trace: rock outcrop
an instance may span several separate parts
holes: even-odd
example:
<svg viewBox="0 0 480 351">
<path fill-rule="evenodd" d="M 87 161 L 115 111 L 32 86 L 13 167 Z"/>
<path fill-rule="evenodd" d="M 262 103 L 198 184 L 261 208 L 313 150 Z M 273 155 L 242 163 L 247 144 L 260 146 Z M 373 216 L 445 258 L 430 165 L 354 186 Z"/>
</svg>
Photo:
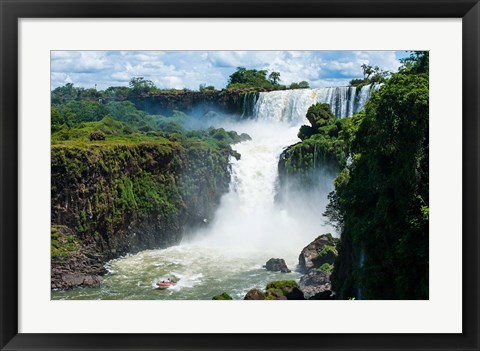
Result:
<svg viewBox="0 0 480 351">
<path fill-rule="evenodd" d="M 136 96 L 129 99 L 134 103 L 137 108 L 145 111 L 150 114 L 170 115 L 177 110 L 190 114 L 203 115 L 211 111 L 228 114 L 235 114 L 245 118 L 253 116 L 253 108 L 259 94 L 255 89 L 243 89 L 241 90 L 216 90 L 194 91 L 163 91 Z"/>
<path fill-rule="evenodd" d="M 276 258 L 270 258 L 266 263 L 265 268 L 270 271 L 275 272 L 290 273 L 291 271 L 287 266 L 284 259 Z"/>
<path fill-rule="evenodd" d="M 274 281 L 267 284 L 265 292 L 257 289 L 252 289 L 245 295 L 244 300 L 305 300 L 303 292 L 295 281 L 291 280 L 284 280 L 280 281 Z"/>
<path fill-rule="evenodd" d="M 328 233 L 319 236 L 302 250 L 299 256 L 299 269 L 302 273 L 306 273 L 313 268 L 318 268 L 325 263 L 333 265 L 335 259 L 338 254 L 336 248 L 336 246 L 339 241 L 338 239 L 333 237 L 330 233 Z"/>
<path fill-rule="evenodd" d="M 247 292 L 247 293 L 244 298 L 244 300 L 264 300 L 265 298 L 265 293 L 262 291 L 258 289 L 254 288 Z"/>
<path fill-rule="evenodd" d="M 79 286 L 88 287 L 92 287 L 101 285 L 103 281 L 102 275 L 106 272 L 101 257 L 94 250 L 94 248 L 82 245 L 80 241 L 76 238 L 73 231 L 65 226 L 57 226 L 52 226 L 51 242 L 51 288 L 67 290 Z"/>
<path fill-rule="evenodd" d="M 178 244 L 189 227 L 204 226 L 206 218 L 208 223 L 220 202 L 221 196 L 228 191 L 230 179 L 229 149 L 215 148 L 202 143 L 183 145 L 175 142 L 164 141 L 156 143 L 122 144 L 61 145 L 51 145 L 51 213 L 52 227 L 61 226 L 69 229 L 70 233 L 57 237 L 52 228 L 52 289 L 67 289 L 76 286 L 96 285 L 101 281 L 95 277 L 101 274 L 105 261 L 147 249 L 162 248 Z M 55 250 L 59 252 L 56 258 Z"/>
<path fill-rule="evenodd" d="M 338 255 L 336 247 L 340 239 L 335 238 L 329 233 L 319 236 L 303 249 L 299 256 L 299 270 L 304 273 L 299 282 L 299 286 L 304 293 L 306 298 L 315 299 L 329 299 L 333 298 L 333 294 L 331 290 L 331 283 L 330 278 L 335 260 Z"/>
</svg>

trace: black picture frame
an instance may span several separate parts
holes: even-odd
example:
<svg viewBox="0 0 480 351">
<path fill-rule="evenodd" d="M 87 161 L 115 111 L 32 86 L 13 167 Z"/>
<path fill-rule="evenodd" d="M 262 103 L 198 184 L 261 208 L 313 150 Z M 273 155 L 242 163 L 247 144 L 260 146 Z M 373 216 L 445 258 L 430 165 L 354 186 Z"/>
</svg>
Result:
<svg viewBox="0 0 480 351">
<path fill-rule="evenodd" d="M 0 0 L 1 21 L 0 150 L 1 159 L 0 170 L 0 346 L 1 350 L 228 350 L 305 350 L 318 349 L 341 350 L 479 350 L 479 345 L 479 243 L 478 198 L 479 156 L 479 119 L 480 6 L 477 0 L 260 0 L 124 0 L 118 1 Z M 23 18 L 60 18 L 158 17 L 245 17 L 270 18 L 274 17 L 375 18 L 385 17 L 420 18 L 462 18 L 463 92 L 463 151 L 462 155 L 463 167 L 463 230 L 463 297 L 463 333 L 459 334 L 186 334 L 180 335 L 169 334 L 18 334 L 18 243 L 18 145 L 18 19 Z"/>
</svg>

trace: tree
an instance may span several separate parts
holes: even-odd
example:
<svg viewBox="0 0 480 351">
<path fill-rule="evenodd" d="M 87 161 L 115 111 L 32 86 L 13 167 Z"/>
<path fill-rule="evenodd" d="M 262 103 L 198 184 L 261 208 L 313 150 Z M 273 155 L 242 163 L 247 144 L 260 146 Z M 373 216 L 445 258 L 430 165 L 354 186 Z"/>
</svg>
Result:
<svg viewBox="0 0 480 351">
<path fill-rule="evenodd" d="M 404 73 L 408 73 L 412 74 L 424 73 L 429 74 L 429 51 L 412 51 L 408 58 L 404 58 L 400 60 L 403 64 L 403 66 L 401 69 Z"/>
<path fill-rule="evenodd" d="M 306 117 L 309 121 L 315 130 L 328 124 L 332 123 L 336 119 L 334 114 L 332 113 L 330 105 L 326 103 L 317 103 L 311 106 L 310 106 L 307 112 Z"/>
<path fill-rule="evenodd" d="M 428 126 L 429 94 L 425 54 L 413 54 L 398 73 L 393 74 L 378 91 L 374 92 L 366 106 L 363 118 L 359 121 L 358 128 L 352 125 L 353 135 L 347 136 L 344 130 L 340 134 L 351 143 L 351 162 L 335 183 L 335 192 L 330 195 L 329 217 L 341 225 L 341 242 L 338 259 L 332 277 L 333 288 L 342 299 L 353 296 L 369 299 L 428 299 L 428 254 L 429 152 L 429 130 Z M 380 72 L 376 66 L 373 71 Z"/>
<path fill-rule="evenodd" d="M 309 83 L 306 81 L 302 81 L 298 83 L 299 89 L 306 89 L 310 88 Z"/>
<path fill-rule="evenodd" d="M 229 84 L 227 85 L 227 89 L 239 89 L 252 88 L 269 89 L 273 89 L 273 84 L 266 78 L 268 71 L 264 70 L 247 69 L 243 67 L 238 67 L 234 73 L 229 77 Z"/>
<path fill-rule="evenodd" d="M 52 103 L 57 104 L 63 103 L 69 100 L 74 100 L 78 98 L 79 96 L 79 88 L 74 87 L 74 83 L 67 83 L 63 86 L 61 86 L 54 89 L 51 93 L 51 95 Z"/>
<path fill-rule="evenodd" d="M 128 87 L 124 86 L 119 86 L 115 87 L 109 87 L 104 91 L 103 96 L 106 98 L 112 98 L 116 100 L 126 100 L 131 91 L 132 90 Z"/>
<path fill-rule="evenodd" d="M 289 87 L 291 89 L 306 89 L 310 88 L 309 83 L 305 81 L 302 81 L 298 83 L 294 82 L 292 82 Z"/>
<path fill-rule="evenodd" d="M 129 84 L 130 87 L 135 95 L 145 94 L 153 91 L 157 89 L 155 85 L 151 80 L 147 80 L 142 77 L 136 77 L 132 78 Z"/>
<path fill-rule="evenodd" d="M 275 71 L 270 73 L 269 78 L 270 82 L 274 85 L 278 84 L 278 83 L 280 80 L 280 73 Z"/>
<path fill-rule="evenodd" d="M 374 74 L 374 68 L 372 66 L 364 64 L 362 64 L 361 67 L 363 70 L 364 79 L 369 79 L 370 76 L 373 72 Z"/>
</svg>

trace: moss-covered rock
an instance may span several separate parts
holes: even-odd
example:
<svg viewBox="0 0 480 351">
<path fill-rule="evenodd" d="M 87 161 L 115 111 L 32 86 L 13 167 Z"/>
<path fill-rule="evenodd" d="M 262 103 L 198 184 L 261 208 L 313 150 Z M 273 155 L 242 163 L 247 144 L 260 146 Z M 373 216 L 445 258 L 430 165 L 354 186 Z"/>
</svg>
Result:
<svg viewBox="0 0 480 351">
<path fill-rule="evenodd" d="M 213 300 L 233 300 L 233 299 L 228 293 L 224 292 L 222 294 L 213 296 L 212 299 Z"/>
<path fill-rule="evenodd" d="M 265 293 L 262 291 L 258 289 L 255 288 L 248 291 L 244 298 L 244 300 L 265 300 Z"/>
<path fill-rule="evenodd" d="M 340 239 L 333 237 L 330 233 L 326 233 L 319 236 L 309 244 L 303 248 L 299 256 L 299 270 L 305 273 L 314 268 L 318 268 L 325 263 L 333 265 L 338 254 L 336 247 Z"/>
<path fill-rule="evenodd" d="M 333 265 L 338 255 L 338 251 L 335 247 L 330 245 L 327 245 L 323 247 L 323 248 L 312 260 L 314 268 L 319 268 L 326 264 L 327 265 Z"/>
<path fill-rule="evenodd" d="M 304 295 L 299 286 L 294 280 L 284 280 L 280 281 L 274 281 L 267 284 L 266 289 L 265 299 L 283 299 L 282 296 L 289 300 L 305 300 Z"/>
</svg>

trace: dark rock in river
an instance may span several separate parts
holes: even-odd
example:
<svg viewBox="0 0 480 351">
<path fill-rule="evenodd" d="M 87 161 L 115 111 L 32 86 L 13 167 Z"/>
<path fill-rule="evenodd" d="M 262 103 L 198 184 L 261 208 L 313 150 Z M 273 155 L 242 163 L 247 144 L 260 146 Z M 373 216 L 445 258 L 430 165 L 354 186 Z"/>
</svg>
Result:
<svg viewBox="0 0 480 351">
<path fill-rule="evenodd" d="M 276 272 L 279 271 L 283 273 L 288 273 L 292 272 L 288 268 L 284 260 L 285 259 L 274 258 L 270 258 L 266 263 L 265 268 L 270 271 Z"/>
<path fill-rule="evenodd" d="M 247 292 L 247 293 L 244 298 L 244 300 L 265 300 L 265 293 L 258 289 L 254 288 Z"/>
</svg>

